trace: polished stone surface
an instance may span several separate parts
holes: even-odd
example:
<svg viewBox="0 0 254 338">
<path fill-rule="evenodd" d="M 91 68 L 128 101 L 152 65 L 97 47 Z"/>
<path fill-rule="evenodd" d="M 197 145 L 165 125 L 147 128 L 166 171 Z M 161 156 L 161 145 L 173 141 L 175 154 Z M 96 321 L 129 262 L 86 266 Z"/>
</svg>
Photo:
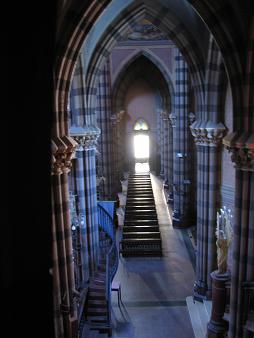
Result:
<svg viewBox="0 0 254 338">
<path fill-rule="evenodd" d="M 171 216 L 168 210 L 162 189 L 162 181 L 152 175 L 152 182 L 156 206 L 162 239 L 163 257 L 136 257 L 124 258 L 120 257 L 119 269 L 114 279 L 121 283 L 123 303 L 119 309 L 117 302 L 117 294 L 113 291 L 112 296 L 113 310 L 112 314 L 113 328 L 113 338 L 193 338 L 194 336 L 186 304 L 186 297 L 192 294 L 192 290 L 195 277 L 193 266 L 186 245 L 186 239 L 182 230 L 177 229 L 173 229 L 171 222 Z"/>
</svg>

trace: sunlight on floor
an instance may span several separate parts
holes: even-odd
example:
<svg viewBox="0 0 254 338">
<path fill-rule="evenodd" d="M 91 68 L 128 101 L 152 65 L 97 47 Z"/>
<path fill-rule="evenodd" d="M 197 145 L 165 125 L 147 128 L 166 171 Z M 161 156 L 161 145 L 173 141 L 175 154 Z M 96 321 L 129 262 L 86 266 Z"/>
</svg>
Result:
<svg viewBox="0 0 254 338">
<path fill-rule="evenodd" d="M 149 173 L 150 169 L 149 164 L 148 162 L 143 162 L 145 163 L 135 163 L 135 173 Z"/>
</svg>

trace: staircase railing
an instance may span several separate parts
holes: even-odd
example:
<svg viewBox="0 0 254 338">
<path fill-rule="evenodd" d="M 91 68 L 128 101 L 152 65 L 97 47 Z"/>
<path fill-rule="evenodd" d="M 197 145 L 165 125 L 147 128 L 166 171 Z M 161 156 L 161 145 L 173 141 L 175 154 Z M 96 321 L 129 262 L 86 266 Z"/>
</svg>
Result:
<svg viewBox="0 0 254 338">
<path fill-rule="evenodd" d="M 111 328 L 111 284 L 117 270 L 119 261 L 117 248 L 116 243 L 115 231 L 114 226 L 114 221 L 112 217 L 102 206 L 98 204 L 98 221 L 100 229 L 104 231 L 109 238 L 111 239 L 111 243 L 109 248 L 107 252 L 105 252 L 106 258 L 106 273 L 105 277 L 106 291 L 107 313 L 108 324 Z"/>
</svg>

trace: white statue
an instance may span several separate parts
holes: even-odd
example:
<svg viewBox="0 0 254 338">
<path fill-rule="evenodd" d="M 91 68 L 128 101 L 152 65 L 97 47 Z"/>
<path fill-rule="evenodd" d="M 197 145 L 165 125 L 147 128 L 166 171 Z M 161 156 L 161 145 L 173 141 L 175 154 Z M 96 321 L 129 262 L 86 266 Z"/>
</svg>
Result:
<svg viewBox="0 0 254 338">
<path fill-rule="evenodd" d="M 216 239 L 217 251 L 217 257 L 218 273 L 223 274 L 227 272 L 227 264 L 228 250 L 230 245 L 232 241 L 233 235 L 232 224 L 231 226 L 232 215 L 230 209 L 226 210 L 226 207 L 222 207 L 224 208 L 220 209 L 221 214 L 220 215 L 218 211 L 217 213 L 217 224 L 216 233 L 217 241 Z"/>
</svg>

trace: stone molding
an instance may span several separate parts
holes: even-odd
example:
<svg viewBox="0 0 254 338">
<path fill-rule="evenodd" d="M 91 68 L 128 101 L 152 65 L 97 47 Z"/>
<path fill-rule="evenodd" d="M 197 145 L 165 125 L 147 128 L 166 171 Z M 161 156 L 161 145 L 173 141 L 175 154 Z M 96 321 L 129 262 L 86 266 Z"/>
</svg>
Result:
<svg viewBox="0 0 254 338">
<path fill-rule="evenodd" d="M 175 113 L 171 113 L 170 115 L 169 113 L 169 117 L 170 123 L 173 128 L 176 127 L 176 123 L 177 117 Z"/>
<path fill-rule="evenodd" d="M 164 121 L 168 121 L 169 120 L 169 116 L 167 112 L 165 111 L 161 111 L 160 114 L 162 120 Z"/>
<path fill-rule="evenodd" d="M 111 122 L 112 125 L 115 126 L 121 121 L 125 113 L 123 110 L 115 114 L 112 114 L 110 118 Z"/>
<path fill-rule="evenodd" d="M 97 126 L 93 126 L 91 125 L 89 126 L 80 127 L 72 126 L 70 129 L 70 134 L 74 139 L 77 143 L 77 151 L 81 151 L 85 150 L 86 151 L 95 149 L 96 151 L 97 141 L 100 135 L 100 130 Z"/>
<path fill-rule="evenodd" d="M 254 133 L 242 132 L 231 132 L 223 139 L 223 143 L 225 147 L 231 154 L 231 161 L 235 164 L 235 168 L 241 170 L 254 172 Z"/>
<path fill-rule="evenodd" d="M 190 125 L 194 123 L 196 121 L 196 117 L 194 113 L 192 112 L 191 111 L 188 115 L 189 123 Z"/>
<path fill-rule="evenodd" d="M 191 124 L 190 129 L 192 134 L 194 138 L 194 140 L 197 145 L 208 146 L 217 146 L 221 144 L 223 136 L 224 136 L 226 130 L 225 126 L 221 123 L 217 123 L 210 121 L 202 122 L 204 121 L 195 121 L 195 122 Z"/>
<path fill-rule="evenodd" d="M 65 135 L 60 137 L 56 136 L 52 138 L 51 143 L 52 156 L 51 167 L 51 174 L 54 175 L 59 175 L 63 173 L 67 173 L 69 172 L 72 165 L 72 160 L 74 156 L 76 147 L 77 147 L 77 144 L 73 138 L 69 136 Z"/>
</svg>

